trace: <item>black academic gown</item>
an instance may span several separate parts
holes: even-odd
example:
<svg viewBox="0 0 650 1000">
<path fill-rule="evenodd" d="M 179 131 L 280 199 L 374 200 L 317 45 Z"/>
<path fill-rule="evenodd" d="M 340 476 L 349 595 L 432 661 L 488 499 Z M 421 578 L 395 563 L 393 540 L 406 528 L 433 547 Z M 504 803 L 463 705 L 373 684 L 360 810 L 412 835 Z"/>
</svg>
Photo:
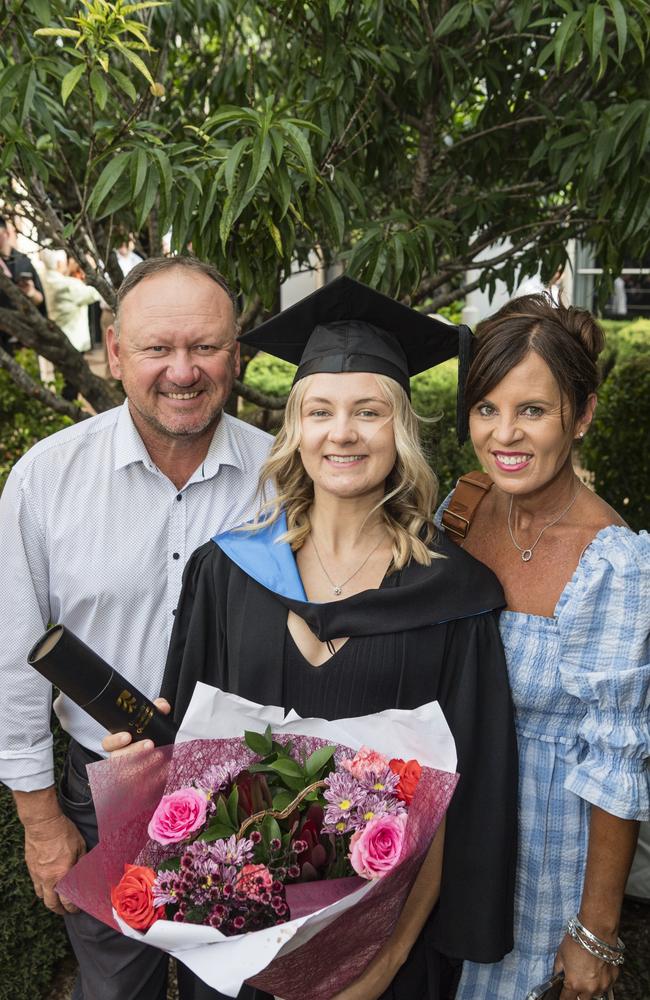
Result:
<svg viewBox="0 0 650 1000">
<path fill-rule="evenodd" d="M 440 704 L 456 742 L 460 780 L 447 815 L 442 883 L 439 901 L 406 965 L 381 1000 L 440 1000 L 447 995 L 448 960 L 499 961 L 512 947 L 512 921 L 516 840 L 517 750 L 504 656 L 498 629 L 497 612 L 504 604 L 503 591 L 491 571 L 440 535 L 433 547 L 437 556 L 428 568 L 415 563 L 387 578 L 381 588 L 322 605 L 306 602 L 290 547 L 272 544 L 284 527 L 280 523 L 266 539 L 229 532 L 197 549 L 186 567 L 161 693 L 172 703 L 176 720 L 181 721 L 198 680 L 263 704 L 285 705 L 286 671 L 297 651 L 287 656 L 287 612 L 293 609 L 322 641 L 351 635 L 356 643 L 354 662 L 367 667 L 364 676 L 343 678 L 345 717 L 393 708 L 412 709 L 436 699 Z M 199 984 L 184 993 L 184 1000 L 207 1000 L 220 995 Z M 320 706 L 320 716 L 334 719 L 341 701 L 339 694 Z M 379 670 L 391 672 L 373 685 L 364 647 Z M 244 987 L 239 997 L 260 1000 L 267 995 Z M 390 652 L 390 663 L 381 664 L 382 635 Z"/>
</svg>

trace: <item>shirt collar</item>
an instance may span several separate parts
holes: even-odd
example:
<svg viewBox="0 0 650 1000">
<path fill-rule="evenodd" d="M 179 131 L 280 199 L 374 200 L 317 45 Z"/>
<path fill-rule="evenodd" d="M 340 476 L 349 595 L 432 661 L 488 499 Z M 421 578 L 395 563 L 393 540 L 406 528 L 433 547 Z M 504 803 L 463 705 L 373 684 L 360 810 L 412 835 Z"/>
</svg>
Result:
<svg viewBox="0 0 650 1000">
<path fill-rule="evenodd" d="M 240 469 L 244 469 L 244 461 L 233 430 L 233 425 L 229 416 L 223 413 L 214 433 L 205 459 L 190 478 L 189 482 L 201 481 L 211 478 L 217 474 L 221 465 L 229 465 Z M 128 400 L 125 400 L 117 420 L 115 458 L 115 471 L 133 463 L 141 462 L 149 469 L 154 469 L 154 464 L 134 423 L 129 408 Z"/>
</svg>

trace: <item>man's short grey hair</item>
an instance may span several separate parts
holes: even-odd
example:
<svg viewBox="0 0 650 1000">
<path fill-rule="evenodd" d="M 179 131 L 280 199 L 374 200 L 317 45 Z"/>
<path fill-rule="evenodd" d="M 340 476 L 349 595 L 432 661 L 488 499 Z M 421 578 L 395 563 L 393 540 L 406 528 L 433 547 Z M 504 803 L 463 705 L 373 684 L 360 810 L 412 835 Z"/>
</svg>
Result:
<svg viewBox="0 0 650 1000">
<path fill-rule="evenodd" d="M 125 276 L 116 294 L 116 300 L 113 325 L 117 337 L 119 337 L 119 315 L 121 306 L 126 296 L 142 281 L 149 276 L 180 268 L 197 274 L 201 274 L 213 280 L 227 295 L 232 305 L 233 311 L 235 335 L 238 331 L 238 308 L 236 296 L 221 273 L 212 265 L 193 256 L 184 255 L 169 257 L 162 256 L 148 258 L 137 265 Z"/>
</svg>

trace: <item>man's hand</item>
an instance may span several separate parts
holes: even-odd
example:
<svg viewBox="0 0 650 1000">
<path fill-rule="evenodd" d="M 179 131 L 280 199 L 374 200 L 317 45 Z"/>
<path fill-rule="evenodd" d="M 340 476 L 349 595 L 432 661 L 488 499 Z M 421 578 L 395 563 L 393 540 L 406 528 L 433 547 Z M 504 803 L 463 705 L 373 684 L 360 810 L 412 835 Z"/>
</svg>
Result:
<svg viewBox="0 0 650 1000">
<path fill-rule="evenodd" d="M 145 751 L 154 748 L 154 743 L 150 740 L 143 740 L 133 743 L 131 734 L 126 731 L 113 734 L 108 734 L 102 741 L 102 748 L 113 756 L 117 756 Z M 171 711 L 171 705 L 164 698 L 156 698 L 153 703 L 164 715 L 168 715 Z"/>
<path fill-rule="evenodd" d="M 47 908 L 59 914 L 65 911 L 77 913 L 77 907 L 59 896 L 54 889 L 57 882 L 64 877 L 86 850 L 83 838 L 73 823 L 62 813 L 53 787 L 33 792 L 14 792 L 17 810 L 25 831 L 25 859 L 37 896 L 42 899 Z"/>
</svg>

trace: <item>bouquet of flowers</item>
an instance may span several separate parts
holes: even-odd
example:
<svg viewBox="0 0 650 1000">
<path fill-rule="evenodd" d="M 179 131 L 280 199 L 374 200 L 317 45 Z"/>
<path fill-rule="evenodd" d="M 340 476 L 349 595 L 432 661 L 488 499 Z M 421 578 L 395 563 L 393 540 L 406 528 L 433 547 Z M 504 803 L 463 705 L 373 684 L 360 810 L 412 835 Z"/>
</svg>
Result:
<svg viewBox="0 0 650 1000">
<path fill-rule="evenodd" d="M 331 997 L 360 974 L 390 934 L 451 797 L 457 779 L 452 739 L 436 703 L 411 712 L 395 711 L 355 720 L 302 720 L 199 685 L 175 745 L 90 766 L 89 775 L 98 817 L 100 843 L 65 877 L 58 890 L 82 908 L 126 933 L 175 954 L 212 987 L 235 997 L 244 980 L 286 999 Z M 210 731 L 233 733 L 217 740 L 203 738 Z M 354 948 L 349 948 L 351 923 L 355 925 Z M 368 749 L 370 739 L 382 748 Z"/>
</svg>

